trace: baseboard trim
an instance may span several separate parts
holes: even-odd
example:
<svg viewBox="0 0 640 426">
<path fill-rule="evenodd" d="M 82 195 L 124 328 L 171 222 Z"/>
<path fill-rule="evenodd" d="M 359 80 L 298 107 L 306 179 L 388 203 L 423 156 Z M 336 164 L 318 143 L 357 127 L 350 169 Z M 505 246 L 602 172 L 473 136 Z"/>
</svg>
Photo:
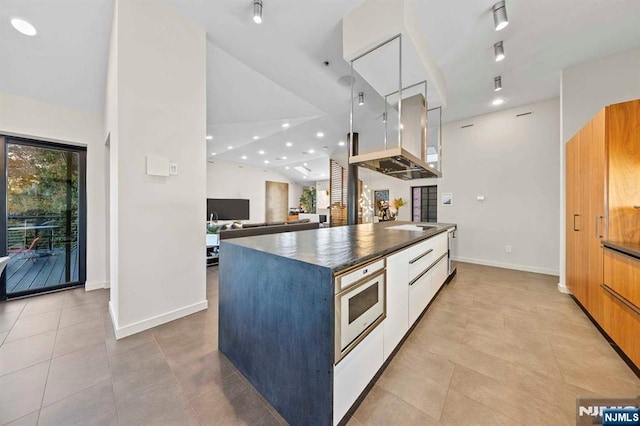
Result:
<svg viewBox="0 0 640 426">
<path fill-rule="evenodd" d="M 85 291 L 90 291 L 102 289 L 109 289 L 110 287 L 110 281 L 105 281 L 103 282 L 89 282 L 85 283 Z"/>
<path fill-rule="evenodd" d="M 572 294 L 570 290 L 565 284 L 559 283 L 557 285 L 558 291 L 564 294 L 568 294 L 570 295 Z"/>
<path fill-rule="evenodd" d="M 534 267 L 523 265 L 514 264 L 498 262 L 488 260 L 469 258 L 460 257 L 456 257 L 454 260 L 461 262 L 469 263 L 500 268 L 507 269 L 517 270 L 555 276 L 559 276 L 559 271 L 545 268 Z"/>
<path fill-rule="evenodd" d="M 115 317 L 113 312 L 111 302 L 109 305 L 115 332 L 116 339 L 120 339 L 143 331 L 157 326 L 192 314 L 204 310 L 208 309 L 208 301 L 205 300 L 194 304 L 187 306 L 159 315 L 124 326 L 120 327 L 116 324 Z"/>
</svg>

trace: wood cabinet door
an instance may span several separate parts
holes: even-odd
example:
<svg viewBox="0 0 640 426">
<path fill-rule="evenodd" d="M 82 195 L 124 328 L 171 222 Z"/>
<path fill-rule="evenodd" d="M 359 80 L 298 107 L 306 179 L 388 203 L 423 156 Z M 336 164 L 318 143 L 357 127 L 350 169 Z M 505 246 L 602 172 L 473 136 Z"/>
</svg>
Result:
<svg viewBox="0 0 640 426">
<path fill-rule="evenodd" d="M 603 280 L 603 254 L 602 241 L 607 235 L 605 214 L 606 206 L 606 134 L 605 109 L 603 109 L 585 126 L 581 140 L 581 148 L 584 153 L 584 171 L 583 176 L 586 193 L 583 210 L 587 212 L 583 225 L 584 253 L 586 258 L 585 279 L 585 299 L 583 303 L 592 316 L 601 324 L 602 316 L 603 291 L 601 287 Z"/>
<path fill-rule="evenodd" d="M 585 260 L 580 251 L 582 246 L 581 241 L 583 233 L 583 224 L 584 214 L 581 210 L 581 204 L 584 197 L 583 192 L 583 186 L 580 177 L 581 170 L 580 143 L 581 135 L 579 131 L 566 145 L 566 284 L 576 298 L 582 302 L 585 296 L 583 273 Z"/>
</svg>

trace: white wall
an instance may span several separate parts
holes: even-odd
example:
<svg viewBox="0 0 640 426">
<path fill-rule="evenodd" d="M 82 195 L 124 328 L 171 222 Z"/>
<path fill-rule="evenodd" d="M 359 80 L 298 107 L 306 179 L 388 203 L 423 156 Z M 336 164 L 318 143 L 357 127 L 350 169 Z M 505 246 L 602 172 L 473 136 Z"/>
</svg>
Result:
<svg viewBox="0 0 640 426">
<path fill-rule="evenodd" d="M 265 221 L 266 181 L 283 182 L 289 184 L 289 201 L 288 207 L 297 207 L 302 193 L 302 186 L 297 184 L 282 176 L 268 169 L 264 169 L 248 165 L 213 159 L 207 163 L 207 198 L 237 198 L 250 200 L 250 222 L 258 223 Z"/>
<path fill-rule="evenodd" d="M 116 37 L 111 37 L 117 47 L 111 49 L 107 94 L 107 132 L 111 134 L 111 258 L 112 301 L 110 308 L 117 338 L 123 337 L 206 308 L 205 241 L 204 225 L 206 190 L 205 142 L 206 128 L 206 82 L 205 75 L 206 35 L 204 31 L 175 12 L 172 7 L 160 0 L 119 0 L 116 4 Z M 166 177 L 149 176 L 145 174 L 145 158 L 148 154 L 160 156 L 178 164 L 178 175 Z"/>
<path fill-rule="evenodd" d="M 410 186 L 438 185 L 438 221 L 459 224 L 458 257 L 462 261 L 557 275 L 559 254 L 558 240 L 559 226 L 559 153 L 557 147 L 559 131 L 559 99 L 545 101 L 446 124 L 443 128 L 443 178 L 404 181 L 361 169 L 360 176 L 370 189 L 390 189 L 390 200 L 401 196 L 409 204 L 400 209 L 399 220 L 410 220 L 411 199 Z M 441 195 L 445 191 L 453 194 L 453 206 L 441 206 Z M 476 201 L 476 195 L 485 195 L 485 202 Z M 519 117 L 515 115 L 529 111 L 534 114 Z M 504 252 L 507 245 L 512 246 L 512 253 Z M 473 127 L 461 129 L 466 124 L 473 124 Z"/>
<path fill-rule="evenodd" d="M 640 98 L 640 48 L 624 52 L 567 68 L 562 71 L 562 111 L 563 121 L 562 125 L 563 139 L 566 142 L 579 130 L 598 112 L 604 107 L 611 104 L 623 102 Z"/>
<path fill-rule="evenodd" d="M 105 152 L 103 134 L 103 123 L 101 115 L 66 107 L 49 104 L 33 99 L 0 93 L 0 133 L 42 140 L 87 146 L 87 289 L 102 288 L 108 285 L 106 272 L 105 211 L 105 175 L 104 162 Z"/>
<path fill-rule="evenodd" d="M 560 220 L 561 224 L 560 243 L 560 278 L 559 287 L 561 291 L 568 292 L 565 276 L 566 227 L 565 218 L 566 203 L 565 196 L 565 144 L 579 130 L 599 111 L 606 106 L 612 104 L 640 98 L 640 49 L 633 49 L 589 62 L 578 64 L 563 70 L 561 78 L 561 132 L 560 141 L 561 169 Z"/>
</svg>

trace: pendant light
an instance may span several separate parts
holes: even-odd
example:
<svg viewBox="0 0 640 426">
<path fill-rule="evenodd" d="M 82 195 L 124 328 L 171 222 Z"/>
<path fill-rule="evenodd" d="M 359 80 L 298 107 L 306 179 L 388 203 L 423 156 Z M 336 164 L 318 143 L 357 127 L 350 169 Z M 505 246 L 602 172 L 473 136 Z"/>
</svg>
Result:
<svg viewBox="0 0 640 426">
<path fill-rule="evenodd" d="M 495 31 L 499 31 L 505 28 L 509 24 L 507 14 L 506 8 L 505 1 L 501 1 L 493 5 L 493 15 L 495 27 Z"/>
<path fill-rule="evenodd" d="M 257 24 L 261 24 L 262 22 L 262 13 L 263 5 L 262 0 L 254 0 L 253 5 L 253 21 Z"/>
<path fill-rule="evenodd" d="M 502 90 L 502 87 L 501 76 L 498 76 L 494 78 L 494 91 L 497 91 L 495 92 Z"/>
<path fill-rule="evenodd" d="M 503 40 L 498 42 L 494 44 L 494 49 L 495 61 L 498 62 L 502 61 L 505 57 L 505 53 L 503 44 Z"/>
</svg>

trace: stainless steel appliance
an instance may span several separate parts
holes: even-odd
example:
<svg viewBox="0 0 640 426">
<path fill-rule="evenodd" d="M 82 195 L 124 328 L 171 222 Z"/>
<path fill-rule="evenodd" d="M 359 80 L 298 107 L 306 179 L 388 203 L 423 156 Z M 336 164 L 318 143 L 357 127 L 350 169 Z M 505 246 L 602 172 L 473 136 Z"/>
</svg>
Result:
<svg viewBox="0 0 640 426">
<path fill-rule="evenodd" d="M 452 259 L 457 258 L 457 227 L 448 231 L 448 272 L 449 276 L 453 275 L 456 271 L 457 263 Z"/>
<path fill-rule="evenodd" d="M 386 276 L 385 259 L 383 258 L 366 264 L 336 278 L 335 311 L 335 360 L 336 364 L 354 348 L 379 324 L 386 318 Z"/>
</svg>

